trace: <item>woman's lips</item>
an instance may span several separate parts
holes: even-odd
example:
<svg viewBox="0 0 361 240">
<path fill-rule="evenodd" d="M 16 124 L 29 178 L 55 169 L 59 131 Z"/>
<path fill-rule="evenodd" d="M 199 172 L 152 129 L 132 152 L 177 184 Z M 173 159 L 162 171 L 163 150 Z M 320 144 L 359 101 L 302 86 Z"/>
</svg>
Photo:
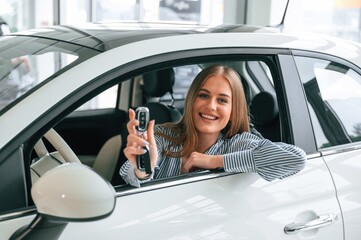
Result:
<svg viewBox="0 0 361 240">
<path fill-rule="evenodd" d="M 208 120 L 216 120 L 219 118 L 217 117 L 212 115 L 200 113 L 199 116 L 200 114 L 200 118 L 201 117 Z"/>
</svg>

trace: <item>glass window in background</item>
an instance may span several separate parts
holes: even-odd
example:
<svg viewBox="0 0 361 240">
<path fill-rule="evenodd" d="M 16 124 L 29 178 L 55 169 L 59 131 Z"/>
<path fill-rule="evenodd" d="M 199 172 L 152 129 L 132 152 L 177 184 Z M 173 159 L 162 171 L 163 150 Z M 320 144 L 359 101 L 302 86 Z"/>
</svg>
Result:
<svg viewBox="0 0 361 240">
<path fill-rule="evenodd" d="M 60 24 L 65 24 L 74 25 L 81 24 L 87 22 L 91 22 L 91 6 L 92 0 L 62 0 L 59 2 L 60 6 Z"/>
<path fill-rule="evenodd" d="M 73 25 L 80 24 L 87 22 L 100 22 L 131 21 L 154 22 L 166 21 L 167 22 L 179 22 L 191 24 L 218 25 L 223 23 L 223 0 L 210 0 L 206 1 L 196 0 L 126 0 L 63 0 L 59 1 L 59 11 L 53 11 L 57 6 L 57 1 L 51 0 L 36 0 L 32 1 L 16 0 L 0 0 L 0 16 L 3 16 L 7 22 L 12 32 L 53 25 L 56 22 Z M 78 110 L 84 110 L 115 107 L 117 92 L 117 86 L 115 86 L 82 106 Z M 54 12 L 59 12 L 59 16 L 54 16 Z M 60 60 L 66 60 L 65 56 Z M 181 77 L 181 73 L 179 73 L 178 79 Z"/>
<path fill-rule="evenodd" d="M 93 11 L 94 14 L 93 21 L 109 21 L 130 20 L 148 22 L 153 22 L 166 21 L 198 24 L 215 25 L 223 24 L 223 0 L 209 0 L 205 1 L 197 0 L 151 0 L 153 1 L 145 0 L 124 0 L 120 1 L 116 0 L 94 0 Z"/>
<path fill-rule="evenodd" d="M 11 32 L 16 32 L 29 29 L 53 25 L 54 20 L 53 11 L 53 0 L 35 0 L 31 1 L 17 0 L 0 0 L 0 15 L 6 22 L 10 28 Z"/>
<path fill-rule="evenodd" d="M 290 0 L 290 1 L 285 21 L 284 30 L 285 32 L 290 31 L 304 31 L 325 34 L 349 40 L 361 42 L 361 0 L 310 0 L 294 1 Z M 281 1 L 283 6 L 286 4 L 287 0 L 272 0 L 270 23 L 273 25 L 280 23 L 284 8 L 279 8 Z"/>
</svg>

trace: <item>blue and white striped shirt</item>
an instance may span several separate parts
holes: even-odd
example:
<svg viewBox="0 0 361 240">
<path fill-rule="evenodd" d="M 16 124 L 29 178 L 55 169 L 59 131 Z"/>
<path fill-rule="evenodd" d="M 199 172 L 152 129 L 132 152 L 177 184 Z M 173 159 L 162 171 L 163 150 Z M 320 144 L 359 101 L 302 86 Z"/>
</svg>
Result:
<svg viewBox="0 0 361 240">
<path fill-rule="evenodd" d="M 304 168 L 306 160 L 306 155 L 304 151 L 296 146 L 280 142 L 272 142 L 259 135 L 246 132 L 234 135 L 231 139 L 224 138 L 221 133 L 216 142 L 204 153 L 210 155 L 223 155 L 224 161 L 224 171 L 229 172 L 251 172 L 258 173 L 264 180 L 271 181 L 277 178 L 281 179 L 294 174 L 298 172 Z M 147 181 L 151 179 L 156 179 L 180 175 L 182 161 L 181 157 L 169 157 L 161 154 L 167 150 L 178 152 L 182 149 L 182 145 L 172 146 L 172 142 L 158 135 L 155 135 L 156 142 L 159 155 L 156 168 L 154 173 Z M 144 180 L 140 180 L 135 176 L 134 168 L 128 160 L 121 168 L 119 173 L 124 180 L 131 185 L 139 187 Z M 178 136 L 172 130 L 163 126 L 155 126 L 155 132 L 161 132 L 172 137 Z"/>
</svg>

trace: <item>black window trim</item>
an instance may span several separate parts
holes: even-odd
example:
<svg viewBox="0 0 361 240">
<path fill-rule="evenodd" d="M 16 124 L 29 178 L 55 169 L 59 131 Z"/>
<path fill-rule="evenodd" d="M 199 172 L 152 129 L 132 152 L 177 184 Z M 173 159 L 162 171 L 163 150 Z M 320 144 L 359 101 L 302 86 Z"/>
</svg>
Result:
<svg viewBox="0 0 361 240">
<path fill-rule="evenodd" d="M 284 99 L 279 103 L 285 103 L 287 108 L 288 118 L 284 117 L 284 119 L 290 122 L 286 125 L 290 127 L 290 136 L 294 138 L 292 142 L 296 145 L 302 148 L 305 152 L 309 154 L 316 153 L 317 149 L 315 140 L 310 116 L 308 110 L 306 96 L 303 90 L 302 83 L 298 73 L 296 65 L 294 61 L 293 56 L 280 54 L 278 56 L 279 66 L 281 67 L 280 71 L 282 74 L 282 81 L 280 81 L 283 85 L 281 87 L 284 94 Z M 276 81 L 275 84 L 276 87 Z"/>
</svg>

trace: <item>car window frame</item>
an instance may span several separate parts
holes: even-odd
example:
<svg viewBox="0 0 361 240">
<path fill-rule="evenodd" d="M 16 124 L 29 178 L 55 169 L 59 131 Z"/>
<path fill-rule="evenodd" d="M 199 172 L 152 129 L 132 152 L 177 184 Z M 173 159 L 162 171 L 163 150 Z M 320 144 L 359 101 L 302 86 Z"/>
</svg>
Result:
<svg viewBox="0 0 361 240">
<path fill-rule="evenodd" d="M 295 57 L 303 57 L 314 58 L 322 60 L 334 62 L 345 66 L 351 69 L 361 76 L 361 68 L 349 61 L 342 58 L 326 54 L 306 51 L 300 50 L 293 50 L 292 52 Z M 323 148 L 322 149 L 318 149 L 315 138 L 313 134 L 316 148 L 318 152 L 323 155 L 330 155 L 342 152 L 352 151 L 357 149 L 361 149 L 361 141 L 359 142 L 355 142 L 340 144 L 336 146 L 332 146 Z"/>
<path fill-rule="evenodd" d="M 280 89 L 281 87 L 284 99 L 279 100 L 279 104 L 286 104 L 282 107 L 288 109 L 284 112 L 289 114 L 280 118 L 284 120 L 285 127 L 289 127 L 288 131 L 290 132 L 289 137 L 294 138 L 287 141 L 300 147 L 308 154 L 317 154 L 317 149 L 312 126 L 311 119 L 308 109 L 306 97 L 302 84 L 302 82 L 299 76 L 295 61 L 292 55 L 279 54 L 278 58 L 282 80 L 279 82 L 283 85 L 279 86 Z M 274 81 L 275 86 L 276 88 L 278 83 Z M 283 112 L 279 113 L 283 115 Z"/>
<path fill-rule="evenodd" d="M 24 162 L 23 157 L 23 148 L 19 147 L 6 159 L 0 163 L 1 169 L 0 173 L 2 177 L 2 181 L 0 185 L 0 192 L 6 192 L 6 194 L 1 194 L 0 199 L 1 204 L 0 209 L 0 216 L 4 213 L 13 211 L 11 209 L 19 209 L 26 208 L 29 203 L 28 197 L 30 193 L 29 188 L 27 185 Z M 2 188 L 12 188 L 7 190 Z"/>
<path fill-rule="evenodd" d="M 93 79 L 87 84 L 80 88 L 75 92 L 69 93 L 68 97 L 59 102 L 50 109 L 36 121 L 25 129 L 14 139 L 3 148 L 0 152 L 1 157 L 7 156 L 25 142 L 24 149 L 25 153 L 30 151 L 35 143 L 47 130 L 73 111 L 83 103 L 109 87 L 127 80 L 151 69 L 156 69 L 179 65 L 196 64 L 200 62 L 213 62 L 225 60 L 230 61 L 235 61 L 248 58 L 262 60 L 271 62 L 270 69 L 273 73 L 285 70 L 279 65 L 283 62 L 279 60 L 279 55 L 290 56 L 290 50 L 280 49 L 265 49 L 246 47 L 230 47 L 226 48 L 222 47 L 216 48 L 191 50 L 180 52 L 175 52 L 153 56 L 141 59 L 113 69 Z M 284 105 L 288 105 L 288 102 L 283 93 L 285 87 L 282 82 L 284 77 L 282 73 L 277 76 L 273 76 L 276 90 L 279 94 L 279 99 L 285 99 Z M 281 118 L 288 119 L 282 127 L 292 122 L 288 115 L 289 110 L 287 106 L 280 106 L 283 108 Z M 174 184 L 180 184 L 173 179 L 169 179 L 165 182 L 169 188 Z M 206 173 L 207 179 L 220 176 L 210 171 Z M 30 174 L 25 171 L 27 182 L 30 183 Z M 153 190 L 164 185 L 155 183 Z M 292 136 L 286 138 L 287 142 L 292 143 Z M 190 182 L 195 180 L 189 177 Z M 295 134 L 290 131 L 288 135 Z M 225 176 L 232 173 L 224 173 Z M 283 131 L 288 131 L 286 127 Z"/>
</svg>

